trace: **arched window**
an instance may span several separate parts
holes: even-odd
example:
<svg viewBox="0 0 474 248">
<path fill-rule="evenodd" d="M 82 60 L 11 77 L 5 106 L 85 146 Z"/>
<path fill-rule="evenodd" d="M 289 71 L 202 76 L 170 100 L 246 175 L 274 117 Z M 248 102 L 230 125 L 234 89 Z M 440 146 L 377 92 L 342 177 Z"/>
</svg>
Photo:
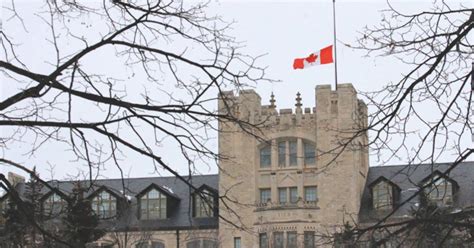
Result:
<svg viewBox="0 0 474 248">
<path fill-rule="evenodd" d="M 271 166 L 271 146 L 269 145 L 266 146 L 260 149 L 260 167 L 263 168 L 267 168 Z"/>
<path fill-rule="evenodd" d="M 393 205 L 393 190 L 391 185 L 387 182 L 382 180 L 380 182 L 373 186 L 372 190 L 373 204 L 373 208 L 377 210 L 388 210 L 392 209 Z"/>
<path fill-rule="evenodd" d="M 165 219 L 167 216 L 167 200 L 166 195 L 156 189 L 152 189 L 149 191 L 140 198 L 140 219 Z"/>
<path fill-rule="evenodd" d="M 112 218 L 116 216 L 116 206 L 117 200 L 114 196 L 107 192 L 108 191 L 103 190 L 96 196 L 92 199 L 92 208 L 99 217 L 99 218 L 103 219 L 107 219 Z"/>
<path fill-rule="evenodd" d="M 196 191 L 193 195 L 194 205 L 194 216 L 197 217 L 213 217 L 214 215 L 214 210 L 215 206 L 214 201 L 214 197 L 212 193 L 205 189 L 202 190 L 197 192 Z"/>
<path fill-rule="evenodd" d="M 135 248 L 165 248 L 165 247 L 164 243 L 157 241 L 144 241 L 137 243 L 135 246 Z"/>
<path fill-rule="evenodd" d="M 43 203 L 43 210 L 45 215 L 48 216 L 56 216 L 62 213 L 65 207 L 65 202 L 57 193 L 53 193 L 45 199 Z"/>
</svg>

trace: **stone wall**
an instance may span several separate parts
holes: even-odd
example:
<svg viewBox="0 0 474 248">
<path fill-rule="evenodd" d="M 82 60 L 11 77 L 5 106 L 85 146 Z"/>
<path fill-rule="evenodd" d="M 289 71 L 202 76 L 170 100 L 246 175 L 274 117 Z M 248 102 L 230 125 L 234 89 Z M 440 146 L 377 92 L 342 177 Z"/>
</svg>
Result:
<svg viewBox="0 0 474 248">
<path fill-rule="evenodd" d="M 268 105 L 262 105 L 260 96 L 252 90 L 241 91 L 237 96 L 230 92 L 226 92 L 220 97 L 219 109 L 222 114 L 230 112 L 241 120 L 259 126 L 251 131 L 245 131 L 237 125 L 223 120 L 219 121 L 219 154 L 224 157 L 219 161 L 220 169 L 219 192 L 226 204 L 220 203 L 220 214 L 226 219 L 219 222 L 219 239 L 223 247 L 233 247 L 234 237 L 241 237 L 243 247 L 258 247 L 258 233 L 268 233 L 270 240 L 272 232 L 297 232 L 299 243 L 303 242 L 304 231 L 309 231 L 322 234 L 327 234 L 338 230 L 344 221 L 357 220 L 361 197 L 368 170 L 368 155 L 365 147 L 367 143 L 367 133 L 361 130 L 367 125 L 367 106 L 357 98 L 356 92 L 351 84 L 340 84 L 337 91 L 332 91 L 329 85 L 316 86 L 316 106 L 311 108 L 303 108 L 298 94 L 294 109 L 282 109 L 277 111 L 273 97 Z M 279 165 L 278 143 L 287 140 L 296 141 L 297 159 L 296 165 L 290 166 L 287 158 L 285 166 Z M 297 203 L 283 204 L 278 203 L 278 188 L 296 187 L 300 198 Z M 312 142 L 316 147 L 316 164 L 305 164 L 303 144 Z M 271 167 L 260 168 L 260 149 L 271 144 Z M 305 186 L 317 186 L 318 202 L 304 202 Z M 260 189 L 271 189 L 271 202 L 259 203 Z M 284 148 L 289 152 L 288 146 Z"/>
</svg>

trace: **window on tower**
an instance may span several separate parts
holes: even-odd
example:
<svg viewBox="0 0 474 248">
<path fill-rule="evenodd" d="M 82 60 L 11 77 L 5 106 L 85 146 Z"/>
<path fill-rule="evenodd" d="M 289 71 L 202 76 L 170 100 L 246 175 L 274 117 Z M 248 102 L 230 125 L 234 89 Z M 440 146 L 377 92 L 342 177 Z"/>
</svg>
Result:
<svg viewBox="0 0 474 248">
<path fill-rule="evenodd" d="M 260 203 L 266 203 L 271 201 L 271 190 L 268 188 L 264 188 L 266 189 L 260 189 Z"/>
<path fill-rule="evenodd" d="M 316 150 L 314 145 L 310 143 L 306 142 L 304 142 L 304 163 L 306 166 L 309 165 L 314 165 L 315 163 L 315 157 L 316 155 L 315 150 Z"/>
<path fill-rule="evenodd" d="M 296 203 L 298 200 L 298 194 L 297 187 L 290 187 L 289 189 L 290 199 L 290 203 Z"/>
<path fill-rule="evenodd" d="M 304 187 L 305 201 L 308 202 L 316 202 L 317 200 L 317 187 L 315 186 L 306 186 L 308 187 Z"/>
<path fill-rule="evenodd" d="M 297 166 L 297 144 L 296 140 L 292 141 L 289 141 L 289 165 L 292 166 Z"/>
<path fill-rule="evenodd" d="M 262 168 L 266 168 L 271 167 L 271 147 L 272 146 L 268 145 L 260 149 L 260 167 Z"/>
<path fill-rule="evenodd" d="M 286 165 L 286 141 L 283 141 L 278 143 L 278 165 L 281 167 L 285 167 Z"/>
<path fill-rule="evenodd" d="M 268 242 L 268 237 L 266 233 L 260 233 L 259 236 L 259 248 L 267 248 L 269 247 Z"/>
<path fill-rule="evenodd" d="M 283 232 L 274 232 L 273 235 L 273 247 L 276 248 L 283 248 L 284 246 L 284 239 Z"/>
<path fill-rule="evenodd" d="M 287 203 L 287 188 L 280 188 L 278 189 L 279 197 L 279 204 L 282 204 L 283 205 Z"/>
<path fill-rule="evenodd" d="M 277 166 L 280 168 L 295 167 L 300 166 L 314 166 L 316 163 L 316 147 L 312 141 L 307 140 L 299 138 L 279 138 L 274 144 L 274 148 L 266 142 L 260 149 L 260 168 L 270 168 L 272 165 L 272 152 L 274 160 L 273 162 L 273 166 Z"/>
</svg>

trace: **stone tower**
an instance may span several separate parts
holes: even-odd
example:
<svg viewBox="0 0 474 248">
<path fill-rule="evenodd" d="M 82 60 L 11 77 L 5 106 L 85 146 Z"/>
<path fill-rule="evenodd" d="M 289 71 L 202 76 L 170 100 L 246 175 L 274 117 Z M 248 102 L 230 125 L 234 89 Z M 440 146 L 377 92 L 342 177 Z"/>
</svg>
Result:
<svg viewBox="0 0 474 248">
<path fill-rule="evenodd" d="M 239 120 L 259 126 L 252 129 L 221 119 L 219 123 L 219 152 L 222 157 L 219 163 L 220 168 L 219 191 L 222 200 L 219 205 L 221 218 L 219 224 L 219 241 L 222 247 L 234 247 L 234 242 L 240 242 L 241 247 L 259 247 L 259 242 L 274 244 L 282 241 L 285 245 L 296 242 L 300 248 L 303 243 L 318 243 L 319 234 L 326 234 L 338 231 L 345 221 L 357 221 L 361 197 L 368 171 L 367 134 L 363 129 L 367 126 L 367 107 L 358 97 L 352 84 L 338 84 L 338 91 L 332 91 L 330 85 L 321 85 L 316 87 L 316 107 L 303 109 L 299 93 L 297 94 L 295 109 L 276 109 L 273 93 L 269 105 L 262 105 L 260 96 L 252 90 L 244 90 L 235 95 L 231 92 L 225 92 L 220 96 L 219 111 L 223 114 L 230 110 Z"/>
</svg>

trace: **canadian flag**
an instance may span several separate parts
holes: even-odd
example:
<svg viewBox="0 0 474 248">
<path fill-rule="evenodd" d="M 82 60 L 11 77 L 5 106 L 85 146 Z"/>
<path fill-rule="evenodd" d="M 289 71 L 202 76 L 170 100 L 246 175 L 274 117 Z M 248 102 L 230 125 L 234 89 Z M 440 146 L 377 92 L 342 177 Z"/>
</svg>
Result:
<svg viewBox="0 0 474 248">
<path fill-rule="evenodd" d="M 316 65 L 333 63 L 333 54 L 332 50 L 333 46 L 331 45 L 309 55 L 308 57 L 304 58 L 297 58 L 294 60 L 293 67 L 295 69 L 303 69 L 312 66 Z"/>
</svg>

